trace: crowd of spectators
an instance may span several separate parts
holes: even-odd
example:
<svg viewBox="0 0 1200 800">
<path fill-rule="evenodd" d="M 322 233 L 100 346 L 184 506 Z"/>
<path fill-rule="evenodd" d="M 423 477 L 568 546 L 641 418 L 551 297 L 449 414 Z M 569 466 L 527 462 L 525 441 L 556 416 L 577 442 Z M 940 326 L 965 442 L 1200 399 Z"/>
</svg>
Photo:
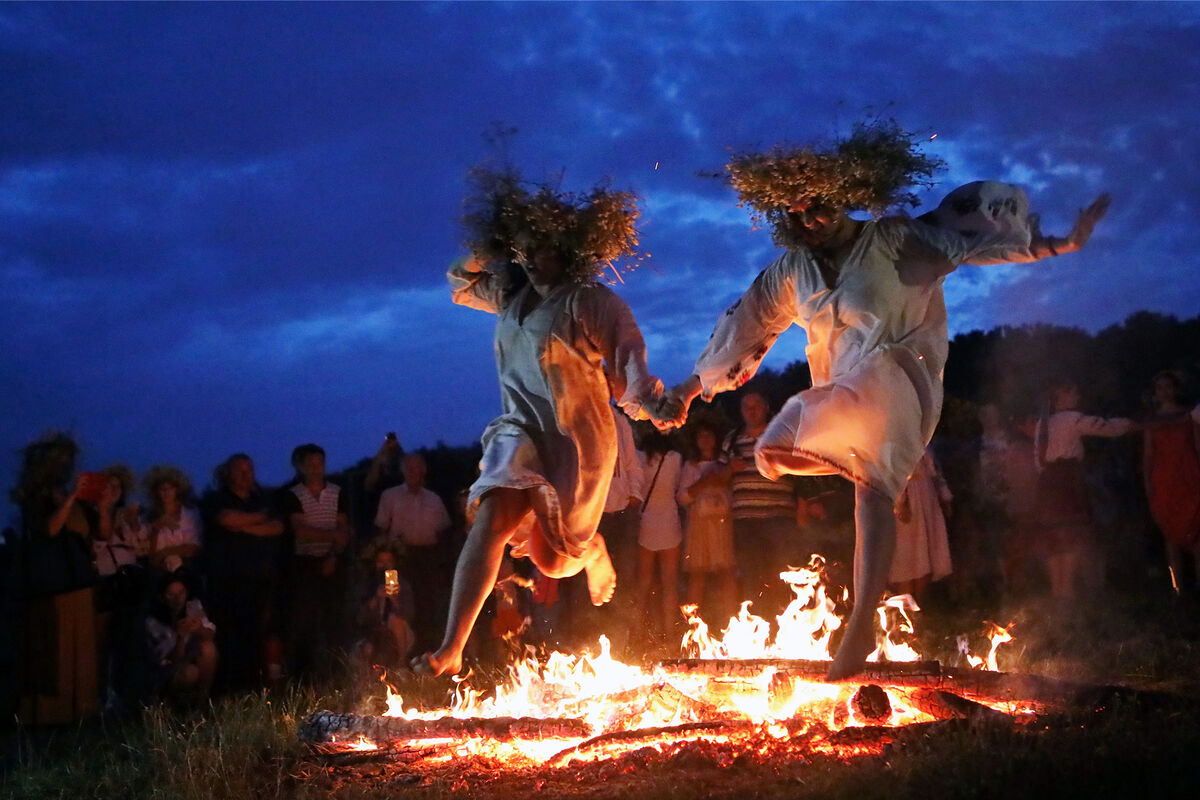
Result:
<svg viewBox="0 0 1200 800">
<path fill-rule="evenodd" d="M 203 704 L 211 694 L 274 686 L 285 680 L 326 680 L 378 666 L 403 670 L 413 655 L 438 646 L 445 623 L 455 560 L 469 522 L 464 493 L 471 476 L 458 476 L 441 495 L 428 487 L 429 467 L 422 453 L 406 453 L 392 434 L 363 468 L 340 483 L 327 477 L 325 450 L 311 443 L 293 450 L 294 479 L 278 489 L 259 485 L 251 456 L 236 452 L 215 468 L 210 488 L 199 497 L 185 472 L 170 465 L 154 466 L 140 480 L 119 463 L 94 472 L 76 472 L 78 448 L 70 436 L 53 433 L 23 448 L 20 478 L 10 497 L 21 512 L 19 529 L 6 532 L 7 560 L 16 715 L 23 724 L 65 723 L 105 710 L 122 714 L 159 698 L 185 706 Z M 593 608 L 581 577 L 558 581 L 539 574 L 527 560 L 506 558 L 491 601 L 466 653 L 471 659 L 505 659 L 530 642 L 577 648 L 602 631 L 620 648 L 679 645 L 682 597 L 717 627 L 747 599 L 768 619 L 791 598 L 778 573 L 822 552 L 834 583 L 846 584 L 853 544 L 852 487 L 841 478 L 764 479 L 754 465 L 754 445 L 772 416 L 765 393 L 748 387 L 741 392 L 736 423 L 713 405 L 670 436 L 630 422 L 617 412 L 619 454 L 601 527 L 619 578 L 613 603 Z M 1080 410 L 1080 388 L 1067 380 L 1049 388 L 1044 413 L 1008 418 L 995 404 L 977 406 L 978 424 L 968 451 L 973 467 L 943 475 L 937 454 L 952 448 L 937 436 L 896 506 L 898 543 L 890 577 L 893 590 L 924 600 L 935 586 L 952 602 L 966 583 L 987 583 L 1001 596 L 1042 596 L 1059 605 L 1104 583 L 1105 477 L 1089 454 L 1092 439 L 1140 436 L 1142 508 L 1147 530 L 1157 530 L 1171 590 L 1183 597 L 1196 591 L 1200 527 L 1200 409 L 1191 407 L 1181 376 L 1164 371 L 1148 390 L 1147 412 L 1136 419 L 1095 417 Z"/>
</svg>

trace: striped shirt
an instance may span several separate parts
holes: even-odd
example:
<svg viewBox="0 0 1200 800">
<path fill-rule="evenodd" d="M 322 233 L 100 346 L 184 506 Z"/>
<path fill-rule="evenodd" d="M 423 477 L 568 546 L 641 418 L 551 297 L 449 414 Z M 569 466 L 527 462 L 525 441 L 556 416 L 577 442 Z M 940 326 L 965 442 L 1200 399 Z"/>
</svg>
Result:
<svg viewBox="0 0 1200 800">
<path fill-rule="evenodd" d="M 775 481 L 762 476 L 758 471 L 754 457 L 754 449 L 757 438 L 744 432 L 734 431 L 727 436 L 722 449 L 729 459 L 741 459 L 743 468 L 733 471 L 731 484 L 732 502 L 732 514 L 734 519 L 759 519 L 781 517 L 793 517 L 795 513 L 795 502 L 792 484 L 787 481 Z"/>
<path fill-rule="evenodd" d="M 338 515 L 342 511 L 340 498 L 341 494 L 340 486 L 327 482 L 319 495 L 313 495 L 303 483 L 298 483 L 289 489 L 298 502 L 299 507 L 294 503 L 289 504 L 289 515 L 295 513 L 303 514 L 305 524 L 313 528 L 332 532 L 337 529 Z M 327 541 L 304 541 L 296 536 L 295 547 L 295 554 L 299 556 L 322 557 L 329 555 L 332 550 L 332 543 Z"/>
</svg>

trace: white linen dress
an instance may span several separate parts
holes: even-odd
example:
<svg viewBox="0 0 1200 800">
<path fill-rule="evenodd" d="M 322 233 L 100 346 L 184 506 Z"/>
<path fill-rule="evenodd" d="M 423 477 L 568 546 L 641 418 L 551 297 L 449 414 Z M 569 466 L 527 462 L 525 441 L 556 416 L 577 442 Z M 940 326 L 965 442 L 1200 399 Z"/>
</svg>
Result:
<svg viewBox="0 0 1200 800">
<path fill-rule="evenodd" d="M 896 500 L 932 436 L 942 405 L 942 373 L 948 350 L 946 313 L 942 287 L 944 276 L 961 263 L 988 264 L 1033 260 L 1027 205 L 1013 204 L 987 232 L 960 225 L 961 233 L 908 218 L 893 217 L 865 222 L 833 285 L 827 286 L 815 259 L 806 247 L 785 253 L 758 276 L 749 289 L 722 317 L 694 368 L 706 399 L 747 382 L 777 337 L 793 323 L 805 328 L 812 387 L 790 398 L 756 444 L 756 462 L 764 476 L 776 478 L 785 472 L 770 458 L 771 450 L 802 456 L 822 463 L 851 480 Z M 981 215 L 977 212 L 960 220 L 977 224 Z"/>
<path fill-rule="evenodd" d="M 470 489 L 469 502 L 477 504 L 488 491 L 497 488 L 530 489 L 533 508 L 513 537 L 516 545 L 535 532 L 544 537 L 556 553 L 575 560 L 583 555 L 602 515 L 617 454 L 616 432 L 610 407 L 610 391 L 627 416 L 645 418 L 643 407 L 660 397 L 663 384 L 647 370 L 645 342 L 627 304 L 606 287 L 594 282 L 566 283 L 555 288 L 522 320 L 519 311 L 527 294 L 535 290 L 528 284 L 511 291 L 508 280 L 489 272 L 469 271 L 461 261 L 448 271 L 454 303 L 498 314 L 494 346 L 504 412 L 487 426 L 482 437 L 481 475 Z"/>
<path fill-rule="evenodd" d="M 648 495 L 641 510 L 638 541 L 640 547 L 653 551 L 667 550 L 678 546 L 682 543 L 683 533 L 677 500 L 677 496 L 683 464 L 682 456 L 679 452 L 671 450 L 666 452 L 649 455 L 639 453 L 642 467 L 642 484 Z"/>
</svg>

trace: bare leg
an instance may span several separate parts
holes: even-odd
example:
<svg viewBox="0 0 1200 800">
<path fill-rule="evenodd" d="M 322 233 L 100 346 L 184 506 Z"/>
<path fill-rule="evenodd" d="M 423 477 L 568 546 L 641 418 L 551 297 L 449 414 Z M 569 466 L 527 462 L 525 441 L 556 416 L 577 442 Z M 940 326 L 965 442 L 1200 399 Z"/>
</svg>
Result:
<svg viewBox="0 0 1200 800">
<path fill-rule="evenodd" d="M 648 611 L 651 607 L 650 602 L 653 591 L 654 567 L 655 555 L 653 551 L 639 546 L 638 551 L 638 586 L 637 597 L 641 616 L 652 618 L 652 614 Z"/>
<path fill-rule="evenodd" d="M 587 543 L 585 551 L 582 556 L 576 559 L 567 557 L 557 552 L 540 536 L 532 536 L 528 544 L 528 555 L 538 569 L 546 576 L 559 579 L 572 577 L 582 570 L 585 572 L 590 598 L 594 606 L 600 606 L 610 601 L 615 592 L 617 577 L 609 555 L 604 537 L 596 532 Z"/>
<path fill-rule="evenodd" d="M 211 640 L 204 640 L 200 646 L 196 664 L 198 670 L 197 679 L 197 687 L 205 697 L 209 694 L 215 675 L 219 659 L 215 643 Z"/>
<path fill-rule="evenodd" d="M 718 572 L 716 577 L 718 589 L 717 597 L 718 605 L 718 613 L 715 618 L 719 621 L 733 616 L 736 611 L 738 604 L 735 571 L 731 568 Z"/>
<path fill-rule="evenodd" d="M 703 603 L 707 573 L 703 571 L 693 571 L 689 573 L 688 598 L 688 603 L 700 607 Z"/>
<path fill-rule="evenodd" d="M 515 529 L 530 508 L 525 491 L 512 489 L 494 489 L 484 496 L 457 564 L 453 584 L 447 627 L 442 644 L 436 652 L 417 657 L 412 663 L 414 671 L 431 675 L 454 674 L 461 670 L 463 650 L 485 601 L 495 585 L 505 548 Z"/>
<path fill-rule="evenodd" d="M 894 501 L 861 485 L 855 485 L 855 512 L 856 534 L 854 561 L 854 606 L 843 638 L 828 672 L 829 679 L 845 678 L 862 670 L 867 657 L 875 648 L 874 633 L 876 608 L 886 587 L 888 575 L 895 547 L 895 520 L 893 512 Z"/>
<path fill-rule="evenodd" d="M 658 551 L 656 555 L 659 565 L 662 588 L 661 596 L 662 602 L 663 628 L 664 632 L 669 633 L 677 621 L 681 620 L 679 609 L 678 584 L 678 547 L 673 547 L 667 550 Z"/>
</svg>

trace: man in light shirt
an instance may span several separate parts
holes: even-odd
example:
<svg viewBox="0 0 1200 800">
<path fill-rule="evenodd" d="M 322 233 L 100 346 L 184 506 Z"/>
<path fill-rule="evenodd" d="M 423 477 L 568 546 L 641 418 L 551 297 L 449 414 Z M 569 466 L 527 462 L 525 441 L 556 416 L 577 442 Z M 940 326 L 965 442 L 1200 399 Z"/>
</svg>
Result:
<svg viewBox="0 0 1200 800">
<path fill-rule="evenodd" d="M 450 586 L 440 562 L 438 545 L 442 534 L 452 525 L 444 503 L 438 495 L 425 487 L 427 467 L 424 457 L 417 453 L 405 455 L 402 466 L 405 482 L 382 492 L 375 520 L 376 535 L 398 545 L 402 555 L 401 570 L 413 589 L 415 609 L 414 628 L 417 652 L 437 644 L 444 620 L 440 618 Z"/>
</svg>

